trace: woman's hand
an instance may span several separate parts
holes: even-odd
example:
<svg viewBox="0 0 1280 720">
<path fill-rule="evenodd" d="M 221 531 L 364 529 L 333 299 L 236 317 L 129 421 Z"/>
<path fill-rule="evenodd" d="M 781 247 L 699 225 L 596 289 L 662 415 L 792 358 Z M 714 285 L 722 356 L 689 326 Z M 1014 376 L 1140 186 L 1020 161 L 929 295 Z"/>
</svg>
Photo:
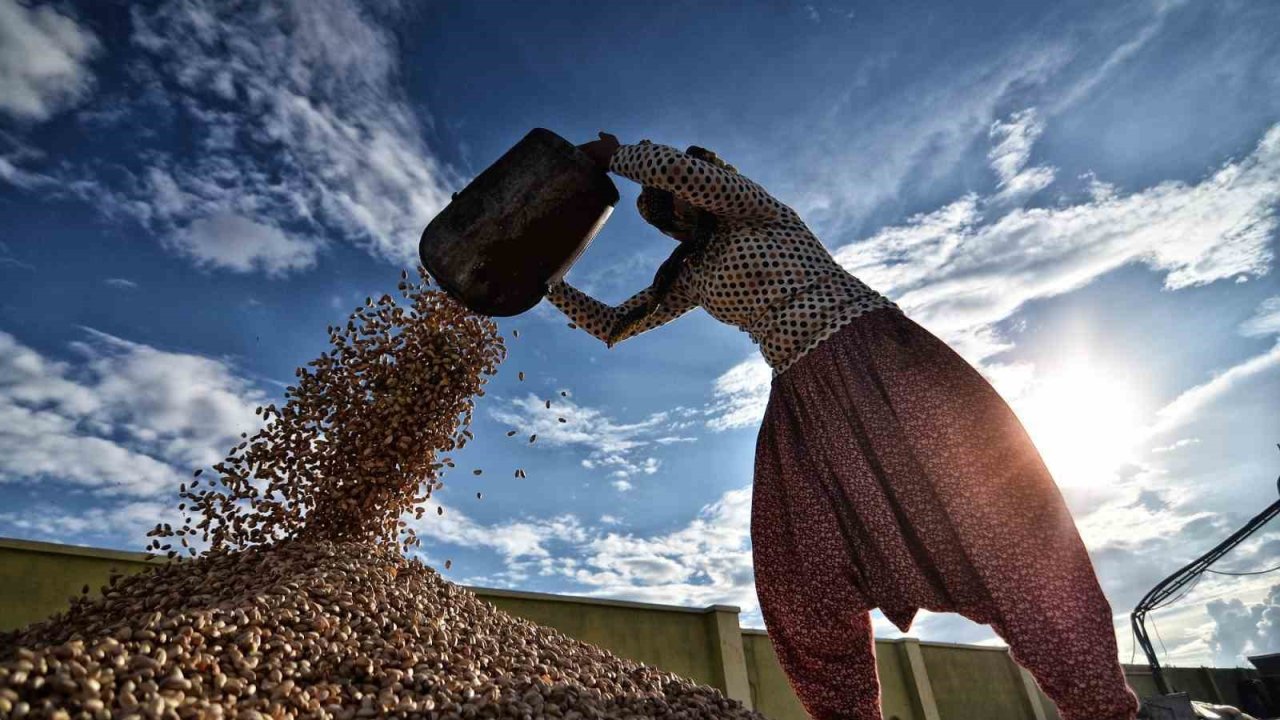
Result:
<svg viewBox="0 0 1280 720">
<path fill-rule="evenodd" d="M 611 159 L 620 145 L 616 136 L 603 132 L 599 132 L 599 139 L 576 146 L 589 156 L 600 167 L 605 171 L 609 171 Z"/>
</svg>

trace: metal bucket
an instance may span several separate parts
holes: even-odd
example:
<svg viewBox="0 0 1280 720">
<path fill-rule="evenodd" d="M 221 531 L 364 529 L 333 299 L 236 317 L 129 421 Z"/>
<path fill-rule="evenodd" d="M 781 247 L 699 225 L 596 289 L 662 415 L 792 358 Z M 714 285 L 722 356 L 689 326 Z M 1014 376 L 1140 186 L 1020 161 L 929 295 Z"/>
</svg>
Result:
<svg viewBox="0 0 1280 720">
<path fill-rule="evenodd" d="M 428 272 L 445 291 L 475 312 L 491 316 L 513 316 L 524 312 L 540 302 L 547 284 L 560 279 L 583 252 L 610 215 L 620 196 L 605 172 L 573 144 L 547 129 L 534 129 L 455 196 L 424 230 L 419 247 L 420 257 Z"/>
</svg>

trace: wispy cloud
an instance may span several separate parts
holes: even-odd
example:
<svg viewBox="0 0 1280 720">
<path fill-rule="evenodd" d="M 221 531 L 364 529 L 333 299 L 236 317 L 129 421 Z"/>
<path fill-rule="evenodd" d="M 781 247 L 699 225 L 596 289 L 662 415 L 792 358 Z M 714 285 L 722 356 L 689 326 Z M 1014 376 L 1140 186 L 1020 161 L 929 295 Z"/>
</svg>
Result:
<svg viewBox="0 0 1280 720">
<path fill-rule="evenodd" d="M 1147 432 L 1154 437 L 1167 433 L 1184 425 L 1211 403 L 1243 383 L 1266 373 L 1280 369 L 1280 341 L 1270 350 L 1248 359 L 1221 372 L 1207 382 L 1185 390 L 1156 413 L 1156 419 Z"/>
<path fill-rule="evenodd" d="M 104 279 L 102 283 L 114 288 L 127 290 L 136 289 L 140 286 L 135 281 L 124 278 L 118 278 L 114 277 Z"/>
<path fill-rule="evenodd" d="M 93 76 L 88 63 L 100 49 L 100 43 L 93 32 L 52 4 L 31 5 L 11 0 L 0 0 L 0 111 L 20 120 L 40 121 L 82 100 L 92 89 Z M 0 158 L 0 178 L 7 179 L 6 162 Z"/>
<path fill-rule="evenodd" d="M 47 189 L 56 183 L 54 179 L 42 173 L 33 171 L 25 167 L 31 162 L 43 158 L 44 154 L 22 141 L 14 135 L 0 131 L 0 180 L 23 190 Z"/>
<path fill-rule="evenodd" d="M 33 272 L 36 270 L 35 266 L 18 258 L 13 256 L 8 246 L 4 243 L 0 241 L 0 268 L 7 267 Z"/>
<path fill-rule="evenodd" d="M 580 463 L 587 469 L 606 471 L 613 480 L 615 489 L 626 491 L 633 487 L 632 478 L 639 475 L 654 475 L 662 463 L 652 453 L 657 451 L 656 447 L 694 439 L 672 434 L 684 428 L 695 411 L 684 408 L 655 413 L 636 423 L 621 423 L 597 409 L 580 405 L 567 398 L 555 397 L 549 409 L 545 400 L 531 394 L 524 397 L 511 400 L 491 410 L 491 416 L 526 435 L 537 434 L 539 445 L 553 447 L 574 447 L 586 452 Z"/>
<path fill-rule="evenodd" d="M 1267 299 L 1260 304 L 1254 315 L 1241 325 L 1240 332 L 1247 336 L 1253 337 L 1271 335 L 1280 335 L 1280 296 L 1276 296 Z"/>
<path fill-rule="evenodd" d="M 1013 47 L 985 65 L 947 69 L 945 76 L 917 78 L 901 89 L 901 95 L 873 99 L 861 97 L 856 87 L 840 100 L 815 130 L 805 132 L 806 146 L 788 149 L 792 171 L 776 183 L 769 183 L 825 238 L 839 237 L 856 230 L 878 206 L 897 197 L 908 180 L 932 180 L 952 171 L 973 145 L 975 139 L 988 132 L 1011 92 L 1041 87 L 1072 59 L 1072 48 L 1057 40 Z"/>
<path fill-rule="evenodd" d="M 1113 49 L 1102 63 L 1096 65 L 1075 80 L 1052 103 L 1050 112 L 1057 113 L 1086 98 L 1119 69 L 1137 55 L 1154 38 L 1162 31 L 1170 13 L 1187 4 L 1186 0 L 1159 0 L 1150 4 L 1153 9 L 1152 15 L 1136 29 L 1130 38 Z"/>
<path fill-rule="evenodd" d="M 535 576 L 573 585 L 564 591 L 591 596 L 680 605 L 736 604 L 752 616 L 756 607 L 749 537 L 750 487 L 730 491 L 704 507 L 684 526 L 667 534 L 641 535 L 617 530 L 623 521 L 612 515 L 601 516 L 598 526 L 584 525 L 575 515 L 507 520 L 489 524 L 479 523 L 447 505 L 442 516 L 429 513 L 420 520 L 410 521 L 426 542 L 428 561 L 438 565 L 456 549 L 483 549 L 495 551 L 502 561 L 502 571 L 469 577 L 465 581 L 483 585 L 523 585 Z"/>
<path fill-rule="evenodd" d="M 1011 115 L 1008 119 L 992 122 L 989 133 L 992 146 L 987 158 L 998 177 L 998 191 L 994 197 L 994 201 L 1009 202 L 1024 199 L 1050 185 L 1056 176 L 1053 167 L 1026 167 L 1035 141 L 1044 132 L 1044 125 L 1033 107 Z"/>
</svg>

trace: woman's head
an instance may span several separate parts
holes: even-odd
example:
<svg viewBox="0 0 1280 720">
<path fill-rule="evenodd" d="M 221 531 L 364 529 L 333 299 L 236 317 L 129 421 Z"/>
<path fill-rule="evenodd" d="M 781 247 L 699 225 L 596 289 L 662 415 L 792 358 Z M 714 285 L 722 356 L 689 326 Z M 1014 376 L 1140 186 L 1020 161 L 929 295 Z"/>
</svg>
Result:
<svg viewBox="0 0 1280 720">
<path fill-rule="evenodd" d="M 664 303 L 683 267 L 697 259 L 710 243 L 719 223 L 714 215 L 674 196 L 672 192 L 645 186 L 637 202 L 638 211 L 645 220 L 665 234 L 681 242 L 657 271 L 652 286 L 653 292 L 649 302 L 633 308 L 615 322 L 607 341 L 611 346 L 640 327 L 651 314 Z M 727 171 L 736 173 L 736 169 L 718 158 L 713 152 L 692 145 L 686 152 L 690 156 L 715 165 Z"/>
<path fill-rule="evenodd" d="M 672 192 L 649 186 L 645 186 L 637 200 L 637 209 L 644 220 L 668 236 L 681 241 L 693 239 L 700 222 L 706 223 L 706 212 L 677 197 Z M 736 173 L 736 168 L 720 159 L 715 153 L 699 146 L 690 146 L 686 151 L 687 155 Z"/>
<path fill-rule="evenodd" d="M 684 201 L 675 197 L 673 193 L 652 187 L 644 187 L 637 201 L 637 208 L 642 218 L 661 232 L 680 241 L 691 240 L 698 223 L 698 210 Z"/>
</svg>

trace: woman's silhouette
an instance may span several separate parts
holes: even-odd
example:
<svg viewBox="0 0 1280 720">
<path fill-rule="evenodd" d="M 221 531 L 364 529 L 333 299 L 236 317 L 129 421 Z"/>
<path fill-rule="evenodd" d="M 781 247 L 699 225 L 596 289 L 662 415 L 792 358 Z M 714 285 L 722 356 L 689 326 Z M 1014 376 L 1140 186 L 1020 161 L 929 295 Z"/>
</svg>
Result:
<svg viewBox="0 0 1280 720">
<path fill-rule="evenodd" d="M 581 147 L 603 167 L 644 186 L 637 206 L 645 220 L 681 243 L 648 287 L 616 308 L 600 303 L 560 281 L 550 287 L 547 297 L 579 326 L 611 345 L 701 306 L 713 317 L 748 332 L 774 370 L 769 402 L 757 441 L 751 527 L 757 595 L 775 651 L 799 698 L 814 718 L 880 719 L 879 691 L 869 611 L 877 606 L 900 629 L 907 632 L 918 609 L 956 613 L 993 627 L 1057 705 L 1064 720 L 1131 720 L 1139 709 L 1119 662 L 1110 609 L 1067 507 L 1029 436 L 1006 403 L 976 370 L 892 303 L 840 267 L 795 212 L 706 150 L 694 147 L 685 152 L 649 142 L 620 146 L 614 136 L 604 134 Z"/>
</svg>

